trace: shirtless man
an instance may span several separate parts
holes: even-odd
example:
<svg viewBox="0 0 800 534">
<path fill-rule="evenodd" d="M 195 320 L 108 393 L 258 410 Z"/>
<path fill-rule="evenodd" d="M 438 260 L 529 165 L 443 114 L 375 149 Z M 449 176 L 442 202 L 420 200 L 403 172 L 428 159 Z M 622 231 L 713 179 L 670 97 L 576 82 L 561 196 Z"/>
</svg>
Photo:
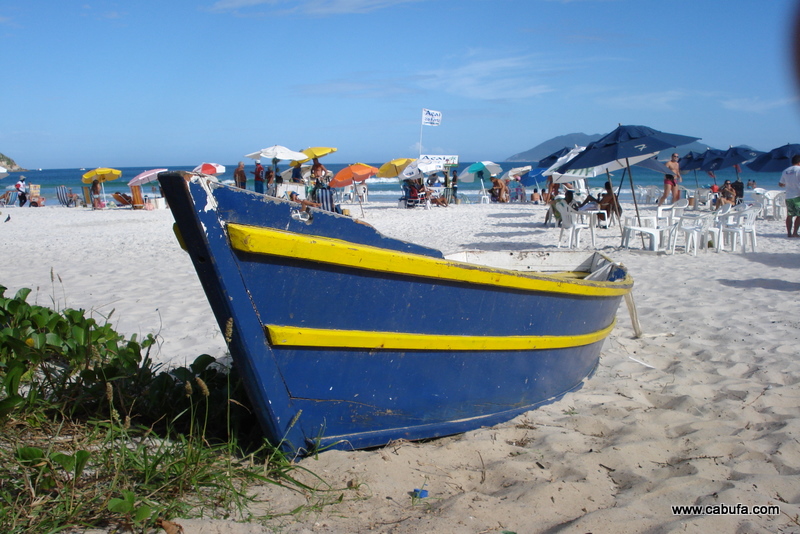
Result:
<svg viewBox="0 0 800 534">
<path fill-rule="evenodd" d="M 674 203 L 679 199 L 680 191 L 678 188 L 678 184 L 682 181 L 679 165 L 679 155 L 674 153 L 671 158 L 666 164 L 667 167 L 673 174 L 665 174 L 664 183 L 664 191 L 658 202 L 658 206 L 662 205 L 665 200 L 672 191 L 672 202 Z"/>
</svg>

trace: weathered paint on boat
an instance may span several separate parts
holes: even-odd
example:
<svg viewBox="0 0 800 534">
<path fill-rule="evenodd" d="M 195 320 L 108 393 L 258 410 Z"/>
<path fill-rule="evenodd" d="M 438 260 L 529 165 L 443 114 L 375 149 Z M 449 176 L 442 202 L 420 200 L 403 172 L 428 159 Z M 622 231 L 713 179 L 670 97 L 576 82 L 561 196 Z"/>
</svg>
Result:
<svg viewBox="0 0 800 534">
<path fill-rule="evenodd" d="M 505 421 L 520 413 L 555 400 L 581 386 L 597 365 L 603 340 L 613 328 L 619 301 L 632 289 L 632 281 L 623 267 L 598 254 L 589 254 L 561 272 L 533 272 L 538 264 L 554 263 L 568 253 L 537 251 L 498 253 L 462 253 L 445 259 L 439 251 L 383 236 L 370 226 L 333 213 L 312 209 L 310 220 L 302 220 L 297 204 L 219 184 L 202 176 L 185 179 L 182 173 L 162 173 L 159 180 L 222 332 L 231 331 L 229 347 L 269 440 L 287 450 L 308 450 L 315 447 L 362 448 L 382 445 L 394 439 L 421 439 L 453 434 Z M 486 263 L 505 264 L 511 268 L 490 267 Z"/>
</svg>

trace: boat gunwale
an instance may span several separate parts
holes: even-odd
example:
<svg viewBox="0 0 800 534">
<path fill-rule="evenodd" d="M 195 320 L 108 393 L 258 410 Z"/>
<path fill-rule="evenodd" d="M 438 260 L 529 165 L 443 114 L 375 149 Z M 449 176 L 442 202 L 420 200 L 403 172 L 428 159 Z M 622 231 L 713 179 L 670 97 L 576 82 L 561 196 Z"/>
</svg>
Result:
<svg viewBox="0 0 800 534">
<path fill-rule="evenodd" d="M 304 260 L 358 269 L 413 277 L 483 285 L 498 288 L 506 288 L 523 291 L 545 292 L 586 297 L 616 297 L 625 295 L 631 291 L 634 282 L 626 268 L 624 278 L 616 281 L 587 280 L 534 271 L 522 271 L 492 267 L 443 258 L 436 258 L 361 244 L 330 237 L 311 235 L 246 224 L 228 222 L 225 226 L 231 247 L 239 252 Z M 599 252 L 591 252 L 598 254 L 612 264 L 620 265 Z"/>
</svg>

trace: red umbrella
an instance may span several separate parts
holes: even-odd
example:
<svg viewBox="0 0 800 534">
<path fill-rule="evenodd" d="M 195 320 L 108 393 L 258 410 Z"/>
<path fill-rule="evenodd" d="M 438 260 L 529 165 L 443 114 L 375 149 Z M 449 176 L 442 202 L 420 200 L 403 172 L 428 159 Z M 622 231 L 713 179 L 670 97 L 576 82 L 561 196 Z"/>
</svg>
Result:
<svg viewBox="0 0 800 534">
<path fill-rule="evenodd" d="M 205 174 L 212 176 L 225 173 L 225 167 L 222 165 L 214 163 L 202 163 L 202 164 L 194 168 L 192 172 Z"/>
<path fill-rule="evenodd" d="M 332 187 L 344 187 L 352 184 L 355 182 L 362 182 L 378 173 L 378 169 L 375 167 L 361 163 L 355 163 L 344 168 L 336 174 L 329 184 Z"/>
</svg>

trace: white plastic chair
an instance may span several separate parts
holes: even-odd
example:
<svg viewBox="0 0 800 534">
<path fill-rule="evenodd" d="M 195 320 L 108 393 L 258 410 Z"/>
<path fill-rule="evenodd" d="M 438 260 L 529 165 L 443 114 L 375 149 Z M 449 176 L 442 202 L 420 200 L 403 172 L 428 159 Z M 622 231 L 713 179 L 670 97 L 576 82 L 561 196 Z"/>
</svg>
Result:
<svg viewBox="0 0 800 534">
<path fill-rule="evenodd" d="M 755 252 L 757 243 L 755 227 L 756 219 L 762 209 L 761 205 L 757 203 L 747 209 L 735 215 L 733 221 L 722 226 L 723 237 L 727 233 L 732 239 L 732 252 L 736 252 L 738 244 L 741 243 L 742 249 L 742 253 L 746 252 L 746 239 L 749 235 L 752 251 Z"/>
<path fill-rule="evenodd" d="M 558 200 L 555 205 L 555 209 L 560 213 L 562 225 L 559 237 L 558 248 L 560 248 L 564 233 L 568 233 L 568 248 L 576 248 L 580 246 L 580 232 L 584 229 L 589 228 L 588 224 L 583 224 L 579 222 L 579 214 L 573 210 L 562 200 Z"/>
<path fill-rule="evenodd" d="M 690 251 L 697 257 L 697 250 L 704 245 L 708 235 L 709 229 L 712 225 L 714 221 L 714 216 L 710 214 L 694 217 L 683 216 L 679 220 L 676 232 L 683 232 L 684 238 L 684 248 L 687 255 Z M 671 241 L 671 252 L 674 254 L 677 241 L 677 236 Z"/>
<path fill-rule="evenodd" d="M 674 219 L 676 219 L 682 216 L 685 210 L 689 205 L 689 199 L 681 199 L 668 206 L 657 206 L 657 217 L 659 220 L 663 218 L 667 219 L 667 225 L 671 225 Z"/>
<path fill-rule="evenodd" d="M 662 193 L 661 189 L 654 185 L 650 185 L 646 187 L 645 203 L 653 203 L 657 202 L 660 197 Z"/>
<path fill-rule="evenodd" d="M 785 210 L 785 191 L 770 190 L 765 192 L 763 196 L 764 204 L 762 211 L 762 216 L 765 218 L 770 217 L 776 220 L 779 220 L 785 217 L 785 213 L 782 217 L 781 215 Z M 779 199 L 783 197 L 781 205 L 779 207 Z"/>
</svg>

